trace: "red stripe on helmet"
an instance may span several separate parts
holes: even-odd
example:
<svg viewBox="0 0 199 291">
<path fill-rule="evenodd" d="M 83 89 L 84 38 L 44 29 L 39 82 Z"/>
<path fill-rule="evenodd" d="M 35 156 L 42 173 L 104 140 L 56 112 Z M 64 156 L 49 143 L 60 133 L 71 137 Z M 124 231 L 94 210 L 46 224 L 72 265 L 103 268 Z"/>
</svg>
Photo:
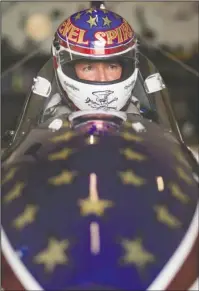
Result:
<svg viewBox="0 0 199 291">
<path fill-rule="evenodd" d="M 98 56 L 109 55 L 117 53 L 119 53 L 126 50 L 131 47 L 135 44 L 135 40 L 133 38 L 129 43 L 113 48 L 85 48 L 75 45 L 71 45 L 73 44 L 68 45 L 67 43 L 62 40 L 59 41 L 60 45 L 71 50 L 72 53 L 78 52 L 79 53 L 89 55 L 94 55 Z"/>
</svg>

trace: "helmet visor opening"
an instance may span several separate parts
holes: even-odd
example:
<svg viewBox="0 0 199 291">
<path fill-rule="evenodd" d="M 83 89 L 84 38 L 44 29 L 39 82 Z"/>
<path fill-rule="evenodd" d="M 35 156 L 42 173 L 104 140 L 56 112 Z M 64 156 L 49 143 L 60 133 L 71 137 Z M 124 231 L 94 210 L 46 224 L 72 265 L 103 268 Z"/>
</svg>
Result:
<svg viewBox="0 0 199 291">
<path fill-rule="evenodd" d="M 111 83 L 117 83 L 119 79 L 120 82 L 130 77 L 133 73 L 136 67 L 137 61 L 136 56 L 136 52 L 134 49 L 122 55 L 116 55 L 109 57 L 93 57 L 77 55 L 71 55 L 68 51 L 64 50 L 60 51 L 59 54 L 59 61 L 61 68 L 62 72 L 67 76 L 75 80 L 82 81 L 80 82 L 91 84 L 95 83 L 105 84 L 109 83 L 110 84 L 110 81 L 100 82 L 86 80 L 78 78 L 77 74 L 76 73 L 75 66 L 78 64 L 85 64 L 102 63 L 115 65 L 114 64 L 121 66 L 122 70 L 121 76 L 113 81 L 111 81 Z"/>
</svg>

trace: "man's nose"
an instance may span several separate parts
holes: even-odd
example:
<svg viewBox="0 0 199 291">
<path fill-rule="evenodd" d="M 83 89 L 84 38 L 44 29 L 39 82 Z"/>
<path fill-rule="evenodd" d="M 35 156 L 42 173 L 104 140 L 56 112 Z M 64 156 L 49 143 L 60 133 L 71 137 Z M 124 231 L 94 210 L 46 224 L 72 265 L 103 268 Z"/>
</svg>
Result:
<svg viewBox="0 0 199 291">
<path fill-rule="evenodd" d="M 104 67 L 103 66 L 99 66 L 98 69 L 97 80 L 95 81 L 98 81 L 102 82 L 107 81 L 106 71 Z"/>
</svg>

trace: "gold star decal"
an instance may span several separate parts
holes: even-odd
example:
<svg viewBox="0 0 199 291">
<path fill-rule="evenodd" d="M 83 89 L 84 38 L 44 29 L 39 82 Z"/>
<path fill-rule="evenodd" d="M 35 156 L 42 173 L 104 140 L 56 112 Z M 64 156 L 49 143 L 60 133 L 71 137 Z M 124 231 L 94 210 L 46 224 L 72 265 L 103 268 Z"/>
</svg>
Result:
<svg viewBox="0 0 199 291">
<path fill-rule="evenodd" d="M 146 179 L 144 179 L 138 176 L 131 170 L 126 170 L 128 171 L 119 172 L 119 176 L 123 183 L 124 184 L 134 185 L 134 186 L 138 187 L 143 185 L 146 184 Z"/>
<path fill-rule="evenodd" d="M 94 214 L 98 216 L 102 216 L 107 208 L 113 207 L 113 203 L 111 201 L 107 200 L 103 200 L 99 199 L 98 195 L 97 186 L 97 179 L 96 174 L 92 173 L 91 175 L 90 173 L 89 195 L 90 196 L 86 199 L 80 199 L 78 204 L 79 204 L 81 211 L 81 215 L 85 216 L 90 214 Z"/>
<path fill-rule="evenodd" d="M 189 202 L 189 197 L 185 194 L 183 192 L 179 186 L 177 186 L 179 185 L 175 183 L 171 183 L 170 182 L 169 187 L 173 196 L 181 202 L 185 204 Z"/>
<path fill-rule="evenodd" d="M 55 186 L 58 186 L 66 184 L 71 184 L 74 178 L 77 174 L 77 172 L 73 171 L 69 171 L 65 170 L 61 172 L 62 173 L 58 175 L 49 179 L 48 180 L 49 184 L 51 184 Z"/>
<path fill-rule="evenodd" d="M 181 222 L 174 216 L 170 213 L 169 213 L 168 209 L 164 206 L 158 205 L 160 206 L 154 206 L 154 211 L 156 212 L 158 221 L 161 222 L 171 228 L 175 228 L 174 229 L 181 227 Z"/>
<path fill-rule="evenodd" d="M 72 139 L 76 134 L 75 132 L 69 131 L 61 135 L 56 136 L 49 140 L 55 143 L 58 142 L 64 141 L 68 141 Z"/>
<path fill-rule="evenodd" d="M 104 20 L 103 26 L 110 26 L 110 25 L 112 21 L 106 16 L 107 17 L 103 17 L 103 22 Z"/>
<path fill-rule="evenodd" d="M 143 137 L 142 139 L 140 136 L 130 133 L 127 131 L 128 132 L 121 133 L 121 135 L 125 140 L 130 141 L 134 141 L 139 142 L 143 141 Z"/>
<path fill-rule="evenodd" d="M 92 26 L 97 26 L 96 21 L 96 17 L 89 16 L 89 20 L 87 20 L 87 24 L 88 22 L 90 24 L 90 28 L 92 28 Z"/>
<path fill-rule="evenodd" d="M 14 227 L 19 230 L 23 229 L 26 226 L 34 222 L 36 214 L 38 210 L 38 207 L 33 205 L 27 205 L 23 213 L 18 216 L 13 222 Z"/>
<path fill-rule="evenodd" d="M 181 167 L 177 167 L 176 171 L 177 171 L 178 176 L 188 184 L 192 184 L 193 182 L 192 178 L 188 175 L 187 175 L 183 169 Z"/>
<path fill-rule="evenodd" d="M 124 123 L 124 127 L 128 129 L 129 128 L 133 129 L 132 128 L 132 122 L 128 121 L 125 121 Z"/>
<path fill-rule="evenodd" d="M 89 8 L 91 9 L 87 9 L 86 14 L 90 13 L 91 15 L 92 13 L 95 9 L 93 8 Z"/>
<path fill-rule="evenodd" d="M 62 128 L 69 128 L 70 126 L 70 125 L 69 121 L 67 121 L 65 120 L 62 125 Z"/>
<path fill-rule="evenodd" d="M 120 151 L 126 158 L 128 160 L 143 161 L 147 159 L 147 157 L 139 153 L 134 151 L 129 148 L 127 148 L 125 149 Z"/>
<path fill-rule="evenodd" d="M 79 202 L 79 203 L 81 210 L 81 214 L 84 216 L 91 214 L 96 214 L 94 215 L 100 216 L 104 215 L 105 210 L 113 206 L 113 204 L 111 201 L 107 200 L 102 200 L 100 199 L 96 201 L 94 201 L 90 198 L 86 198 L 88 199 L 81 199 Z"/>
<path fill-rule="evenodd" d="M 2 185 L 8 182 L 13 179 L 14 176 L 17 170 L 17 168 L 15 167 L 13 168 L 11 168 L 2 180 L 1 185 Z"/>
<path fill-rule="evenodd" d="M 14 186 L 7 194 L 4 198 L 4 202 L 7 203 L 8 203 L 21 196 L 23 190 L 25 185 L 23 182 L 19 182 L 14 185 Z"/>
<path fill-rule="evenodd" d="M 152 263 L 155 262 L 155 256 L 151 253 L 146 250 L 143 246 L 142 241 L 140 238 L 138 238 L 134 240 L 123 239 L 121 243 L 125 251 L 125 254 L 122 260 L 125 264 L 134 264 L 139 269 L 143 269 L 148 263 Z"/>
<path fill-rule="evenodd" d="M 50 161 L 61 160 L 66 160 L 74 151 L 75 150 L 68 148 L 66 148 L 60 151 L 49 155 L 48 158 Z"/>
<path fill-rule="evenodd" d="M 46 272 L 53 272 L 53 271 L 57 265 L 64 265 L 68 263 L 68 257 L 65 252 L 68 249 L 69 245 L 69 241 L 67 240 L 63 240 L 59 241 L 53 238 L 49 239 L 49 240 L 47 248 L 42 251 L 35 256 L 33 261 L 37 264 L 43 264 Z"/>
<path fill-rule="evenodd" d="M 174 154 L 178 161 L 180 162 L 185 166 L 190 168 L 190 166 L 188 162 L 182 154 L 181 151 L 177 150 L 176 151 Z"/>
<path fill-rule="evenodd" d="M 81 15 L 82 14 L 78 12 L 76 16 L 75 15 L 75 20 L 76 20 L 80 19 Z"/>
</svg>

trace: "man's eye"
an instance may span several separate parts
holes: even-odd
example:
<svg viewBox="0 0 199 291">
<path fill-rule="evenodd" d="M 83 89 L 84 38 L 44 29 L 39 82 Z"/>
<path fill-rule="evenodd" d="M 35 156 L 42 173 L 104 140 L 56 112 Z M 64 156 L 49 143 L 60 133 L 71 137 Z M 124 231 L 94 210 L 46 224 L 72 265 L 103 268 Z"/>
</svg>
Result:
<svg viewBox="0 0 199 291">
<path fill-rule="evenodd" d="M 112 69 L 119 69 L 121 67 L 119 65 L 115 64 L 111 64 L 108 66 Z"/>
<path fill-rule="evenodd" d="M 83 70 L 84 71 L 91 71 L 92 70 L 92 66 L 89 65 L 89 66 L 84 67 Z"/>
</svg>

